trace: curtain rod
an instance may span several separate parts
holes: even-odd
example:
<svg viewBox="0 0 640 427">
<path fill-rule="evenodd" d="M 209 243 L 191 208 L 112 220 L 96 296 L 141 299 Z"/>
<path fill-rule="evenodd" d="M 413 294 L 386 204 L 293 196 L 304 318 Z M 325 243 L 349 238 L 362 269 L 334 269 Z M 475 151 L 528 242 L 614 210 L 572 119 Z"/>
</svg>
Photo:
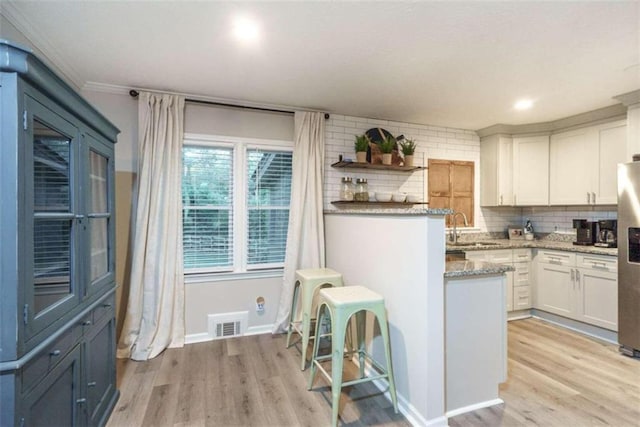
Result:
<svg viewBox="0 0 640 427">
<path fill-rule="evenodd" d="M 198 100 L 186 98 L 185 101 L 188 102 L 195 103 L 228 107 L 246 109 L 271 112 L 290 114 L 294 114 L 293 111 L 274 109 L 262 107 L 246 106 L 226 103 L 211 101 Z M 130 96 L 134 97 L 138 97 L 139 92 L 133 89 L 129 91 Z M 329 120 L 330 114 L 328 113 L 324 113 L 324 118 Z"/>
</svg>

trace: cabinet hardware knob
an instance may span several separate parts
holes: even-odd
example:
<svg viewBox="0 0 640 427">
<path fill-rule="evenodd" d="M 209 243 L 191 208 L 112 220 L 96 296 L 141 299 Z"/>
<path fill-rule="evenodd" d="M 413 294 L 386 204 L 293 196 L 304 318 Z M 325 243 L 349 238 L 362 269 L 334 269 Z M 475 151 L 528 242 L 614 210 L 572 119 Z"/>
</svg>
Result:
<svg viewBox="0 0 640 427">
<path fill-rule="evenodd" d="M 101 306 L 104 308 L 110 308 L 112 305 L 110 303 L 106 303 Z"/>
<path fill-rule="evenodd" d="M 83 326 L 88 326 L 92 324 L 93 323 L 89 320 L 87 320 L 83 322 L 82 323 Z"/>
<path fill-rule="evenodd" d="M 50 356 L 58 356 L 62 353 L 61 352 L 60 350 L 55 350 L 51 352 L 50 351 Z"/>
<path fill-rule="evenodd" d="M 592 194 L 592 203 L 595 204 L 596 204 L 596 194 L 594 191 Z"/>
<path fill-rule="evenodd" d="M 91 381 L 93 382 L 90 382 L 86 385 L 89 387 L 94 387 L 98 384 L 97 383 L 96 381 Z"/>
<path fill-rule="evenodd" d="M 86 403 L 87 398 L 80 398 L 76 400 L 77 405 L 78 404 L 82 404 Z"/>
<path fill-rule="evenodd" d="M 591 204 L 591 199 L 590 192 L 587 192 L 587 204 Z"/>
</svg>

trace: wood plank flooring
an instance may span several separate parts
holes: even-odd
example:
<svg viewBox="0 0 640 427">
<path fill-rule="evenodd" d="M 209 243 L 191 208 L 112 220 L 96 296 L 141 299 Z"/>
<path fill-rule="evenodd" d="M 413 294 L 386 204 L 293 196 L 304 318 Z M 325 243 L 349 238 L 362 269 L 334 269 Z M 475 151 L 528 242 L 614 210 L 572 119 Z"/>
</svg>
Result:
<svg viewBox="0 0 640 427">
<path fill-rule="evenodd" d="M 521 426 L 570 427 L 605 425 L 621 427 L 627 426 L 634 427 L 640 426 L 640 361 L 620 355 L 616 346 L 592 339 L 536 319 L 510 321 L 508 328 L 508 381 L 500 386 L 500 397 L 504 400 L 504 404 L 449 418 L 450 427 L 469 426 Z"/>
<path fill-rule="evenodd" d="M 299 368 L 300 352 L 295 346 L 285 350 L 286 336 L 260 335 L 188 345 L 181 349 L 170 349 L 149 362 L 118 360 L 118 386 L 122 394 L 106 427 L 144 426 L 325 426 L 330 424 L 331 405 L 329 388 L 319 374 L 313 391 L 307 391 L 308 370 L 303 372 Z M 535 319 L 509 322 L 509 380 L 501 386 L 500 394 L 505 404 L 465 414 L 449 419 L 449 426 L 569 426 L 574 427 L 600 425 L 625 426 L 640 426 L 640 361 L 619 355 L 616 346 L 600 342 Z M 391 405 L 370 382 L 343 389 L 340 414 L 342 426 L 409 426 L 408 422 L 400 415 L 394 414 Z M 352 376 L 357 372 L 353 365 L 346 363 L 345 375 Z"/>
</svg>

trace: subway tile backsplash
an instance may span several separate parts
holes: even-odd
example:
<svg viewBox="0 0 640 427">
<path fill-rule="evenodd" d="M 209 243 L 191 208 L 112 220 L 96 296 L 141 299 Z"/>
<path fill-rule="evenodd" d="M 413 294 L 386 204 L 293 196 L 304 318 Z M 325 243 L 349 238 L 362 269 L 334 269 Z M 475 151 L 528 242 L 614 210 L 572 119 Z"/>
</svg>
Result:
<svg viewBox="0 0 640 427">
<path fill-rule="evenodd" d="M 615 219 L 617 214 L 616 206 L 540 207 L 512 208 L 507 207 L 491 208 L 479 207 L 480 179 L 480 140 L 475 131 L 434 126 L 332 114 L 325 125 L 324 209 L 329 210 L 337 209 L 330 202 L 339 199 L 340 184 L 342 176 L 348 176 L 354 178 L 367 178 L 369 191 L 403 192 L 416 195 L 422 200 L 426 199 L 428 181 L 426 170 L 409 173 L 389 171 L 349 169 L 335 169 L 330 166 L 338 160 L 340 155 L 355 161 L 354 142 L 355 137 L 374 127 L 382 127 L 396 136 L 402 135 L 416 141 L 415 165 L 424 166 L 428 158 L 471 161 L 475 161 L 475 204 L 476 208 L 475 229 L 484 232 L 503 232 L 511 225 L 523 225 L 530 218 L 537 233 L 574 233 L 571 222 L 575 218 L 586 219 L 591 221 L 599 219 Z"/>
</svg>

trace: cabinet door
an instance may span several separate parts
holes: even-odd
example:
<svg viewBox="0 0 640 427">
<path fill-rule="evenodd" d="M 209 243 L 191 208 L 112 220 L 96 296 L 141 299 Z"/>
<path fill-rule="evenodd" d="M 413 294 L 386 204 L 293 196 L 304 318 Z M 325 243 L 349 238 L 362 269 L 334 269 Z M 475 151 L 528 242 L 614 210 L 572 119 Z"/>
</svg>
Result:
<svg viewBox="0 0 640 427">
<path fill-rule="evenodd" d="M 622 121 L 599 126 L 598 128 L 599 150 L 599 179 L 594 190 L 595 204 L 617 204 L 617 164 L 626 162 L 626 123 Z"/>
<path fill-rule="evenodd" d="M 550 175 L 549 182 L 550 192 L 549 197 L 551 205 L 586 205 L 592 203 L 592 189 L 597 178 L 594 174 L 594 168 L 597 163 L 597 144 L 596 135 L 589 127 L 577 130 L 559 133 L 551 136 L 550 145 Z"/>
<path fill-rule="evenodd" d="M 25 340 L 29 339 L 71 310 L 80 302 L 79 249 L 81 242 L 83 219 L 77 182 L 78 178 L 78 155 L 80 147 L 77 128 L 34 98 L 26 95 L 27 127 L 25 134 L 25 170 L 24 174 L 25 214 L 28 225 L 24 231 L 25 238 L 23 258 L 24 266 L 22 270 L 24 286 Z"/>
<path fill-rule="evenodd" d="M 577 269 L 577 305 L 576 310 L 577 320 L 611 330 L 617 331 L 618 311 L 618 297 L 617 274 L 586 269 Z"/>
<path fill-rule="evenodd" d="M 480 198 L 481 206 L 509 206 L 513 205 L 513 176 L 512 172 L 513 164 L 513 142 L 512 138 L 498 135 L 493 135 L 486 138 L 481 141 L 480 163 L 480 175 L 481 179 L 480 192 Z"/>
<path fill-rule="evenodd" d="M 54 426 L 71 426 L 83 424 L 80 418 L 83 414 L 82 401 L 79 401 L 80 367 L 80 357 L 81 353 L 80 346 L 76 346 L 32 391 L 22 398 L 21 416 L 24 420 L 21 425 L 30 426 L 41 426 L 45 427 Z"/>
<path fill-rule="evenodd" d="M 538 265 L 536 279 L 537 280 L 535 298 L 534 302 L 535 308 L 566 317 L 573 317 L 574 307 L 574 301 L 575 273 L 574 269 L 566 266 L 540 263 Z"/>
<path fill-rule="evenodd" d="M 87 402 L 87 412 L 89 420 L 89 425 L 100 425 L 106 409 L 115 391 L 115 320 L 112 315 L 107 317 L 105 321 L 98 323 L 87 336 L 85 341 Z"/>
<path fill-rule="evenodd" d="M 514 204 L 519 206 L 538 205 L 549 205 L 549 136 L 536 136 L 534 137 L 515 137 L 513 140 L 513 154 L 514 158 L 513 169 Z"/>
<path fill-rule="evenodd" d="M 86 160 L 86 179 L 87 184 L 86 203 L 88 238 L 86 252 L 88 256 L 88 284 L 85 294 L 93 294 L 105 287 L 112 285 L 115 273 L 114 234 L 113 206 L 114 178 L 113 152 L 112 145 L 88 133 L 82 136 L 85 143 L 83 156 Z"/>
</svg>

